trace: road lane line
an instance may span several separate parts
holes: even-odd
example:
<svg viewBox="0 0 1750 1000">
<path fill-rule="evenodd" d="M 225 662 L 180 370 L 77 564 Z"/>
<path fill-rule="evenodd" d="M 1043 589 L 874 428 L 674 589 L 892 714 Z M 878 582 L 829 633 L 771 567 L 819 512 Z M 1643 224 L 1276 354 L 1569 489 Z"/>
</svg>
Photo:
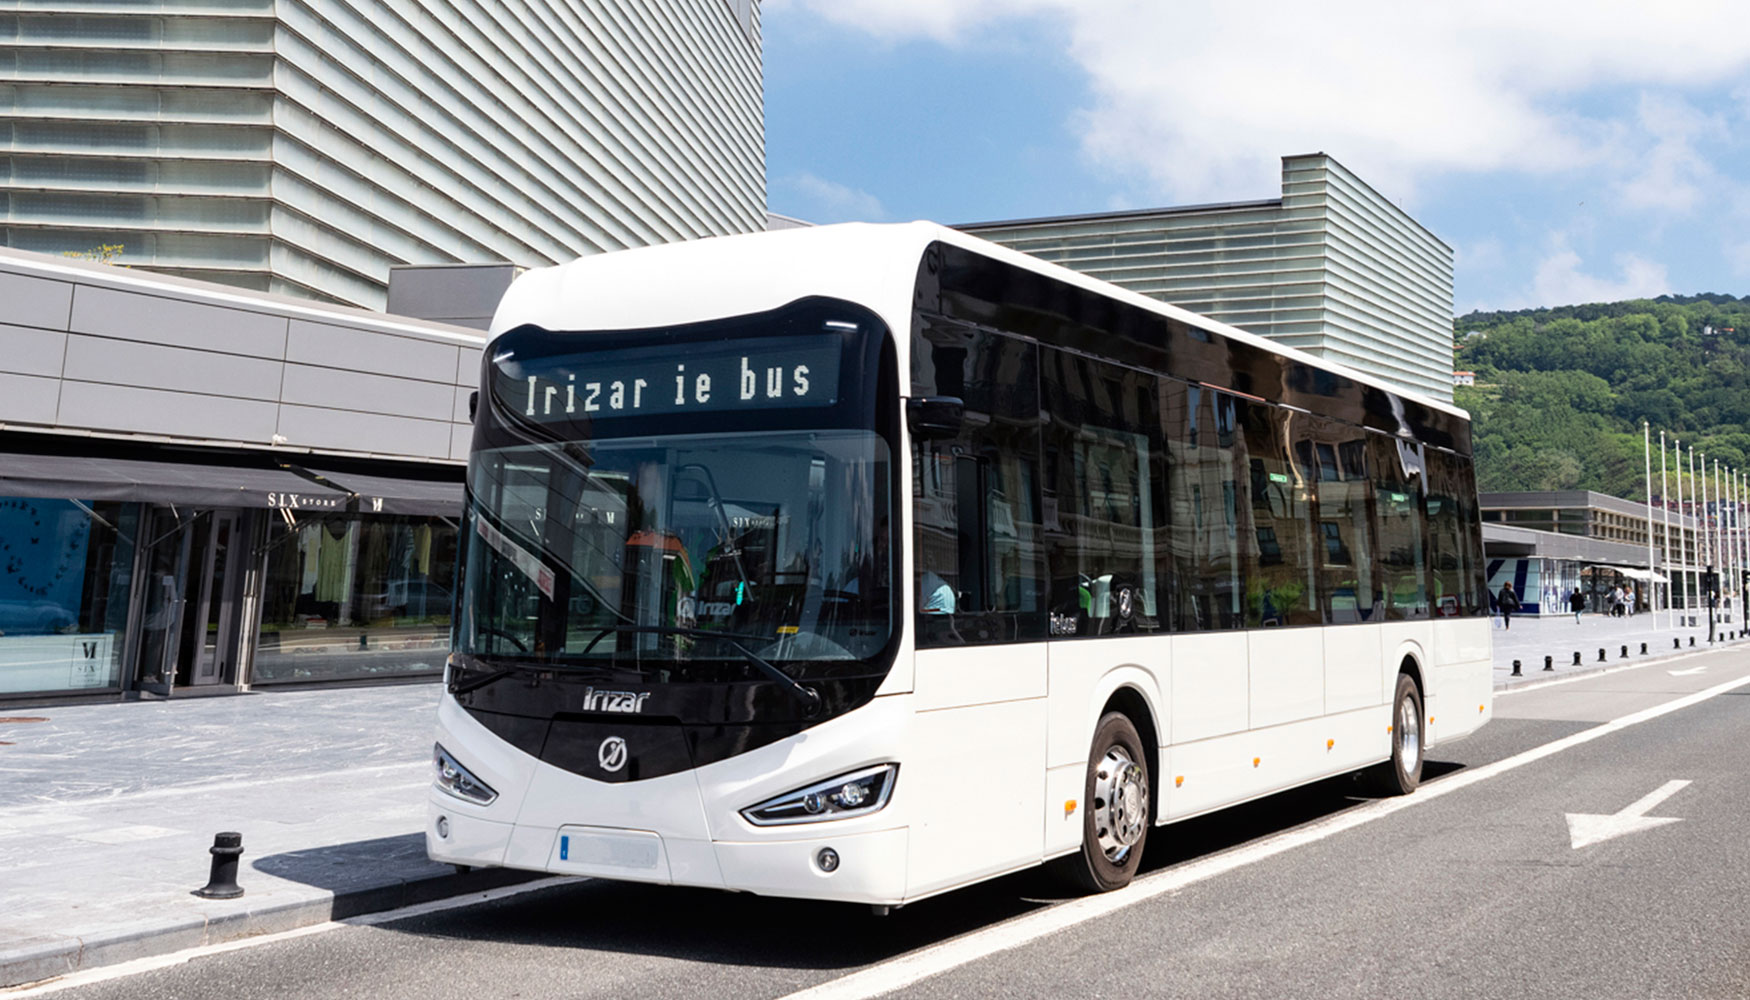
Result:
<svg viewBox="0 0 1750 1000">
<path fill-rule="evenodd" d="M 1080 899 L 1037 911 L 791 994 L 781 1000 L 868 1000 L 1143 902 L 1321 840 L 1452 793 L 1605 736 L 1750 685 L 1748 676 L 1613 720 L 1500 761 L 1434 781 L 1408 796 L 1377 800 L 1276 835 L 1138 879 L 1124 890 Z"/>
<path fill-rule="evenodd" d="M 483 903 L 586 880 L 575 876 L 559 876 L 412 905 L 394 910 L 356 916 L 258 936 L 191 948 L 169 954 L 139 959 L 91 970 L 72 973 L 49 981 L 0 989 L 0 996 L 8 999 L 43 996 L 65 990 L 128 977 L 182 964 L 193 960 L 329 932 L 352 926 L 371 926 Z"/>
</svg>

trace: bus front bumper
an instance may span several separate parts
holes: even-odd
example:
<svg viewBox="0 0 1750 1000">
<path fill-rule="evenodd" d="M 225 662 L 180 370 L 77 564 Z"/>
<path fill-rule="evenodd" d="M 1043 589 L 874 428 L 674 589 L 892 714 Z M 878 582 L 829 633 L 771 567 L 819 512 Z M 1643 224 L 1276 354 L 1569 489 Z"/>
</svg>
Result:
<svg viewBox="0 0 1750 1000">
<path fill-rule="evenodd" d="M 434 792 L 429 800 L 425 834 L 428 855 L 437 862 L 478 867 L 506 867 L 588 877 L 744 891 L 767 895 L 889 905 L 903 903 L 909 833 L 905 827 L 837 834 L 825 829 L 806 839 L 749 842 L 701 840 L 630 829 L 575 825 L 550 827 L 509 824 L 469 815 L 445 794 Z"/>
</svg>

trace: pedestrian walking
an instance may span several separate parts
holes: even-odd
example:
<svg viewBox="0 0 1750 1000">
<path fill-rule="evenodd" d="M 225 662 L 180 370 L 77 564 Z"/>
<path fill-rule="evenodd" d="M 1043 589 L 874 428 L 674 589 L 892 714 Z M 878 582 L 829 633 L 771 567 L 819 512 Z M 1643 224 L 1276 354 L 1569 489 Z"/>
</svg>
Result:
<svg viewBox="0 0 1750 1000">
<path fill-rule="evenodd" d="M 1502 587 L 1497 597 L 1497 603 L 1501 612 L 1503 628 L 1510 629 L 1510 615 L 1519 609 L 1520 605 L 1511 583 L 1507 581 Z"/>
<path fill-rule="evenodd" d="M 1632 617 L 1636 612 L 1636 593 L 1632 585 L 1625 585 L 1625 612 L 1628 617 Z"/>
<path fill-rule="evenodd" d="M 1574 615 L 1576 624 L 1580 623 L 1581 616 L 1586 604 L 1586 599 L 1577 586 L 1572 592 L 1568 600 L 1571 609 Z"/>
</svg>

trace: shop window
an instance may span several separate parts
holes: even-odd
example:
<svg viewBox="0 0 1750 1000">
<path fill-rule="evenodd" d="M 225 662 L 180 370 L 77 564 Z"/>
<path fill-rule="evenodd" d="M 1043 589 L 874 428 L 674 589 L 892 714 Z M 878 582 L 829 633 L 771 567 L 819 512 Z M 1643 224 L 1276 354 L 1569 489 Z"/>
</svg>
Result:
<svg viewBox="0 0 1750 1000">
<path fill-rule="evenodd" d="M 139 520 L 138 505 L 63 499 L 0 498 L 0 694 L 81 692 L 117 688 Z"/>
<path fill-rule="evenodd" d="M 448 652 L 457 531 L 448 520 L 434 517 L 301 516 L 294 524 L 273 522 L 269 530 L 267 572 L 263 581 L 263 612 L 253 674 L 254 683 L 303 682 L 441 672 Z"/>
</svg>

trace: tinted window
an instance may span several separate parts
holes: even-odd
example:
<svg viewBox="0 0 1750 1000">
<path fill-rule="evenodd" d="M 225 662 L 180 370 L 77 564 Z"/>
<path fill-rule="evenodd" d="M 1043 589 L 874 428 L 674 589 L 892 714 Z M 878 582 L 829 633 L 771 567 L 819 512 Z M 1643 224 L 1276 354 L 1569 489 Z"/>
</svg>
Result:
<svg viewBox="0 0 1750 1000">
<path fill-rule="evenodd" d="M 1434 615 L 1450 616 L 1486 613 L 1485 585 L 1476 555 L 1478 547 L 1474 483 L 1470 463 L 1452 453 L 1430 448 L 1426 450 L 1429 488 L 1425 502 L 1429 539 L 1431 579 Z"/>
<path fill-rule="evenodd" d="M 1248 555 L 1257 543 L 1249 524 L 1242 524 L 1241 501 L 1250 494 L 1251 471 L 1242 438 L 1236 434 L 1236 397 L 1207 388 L 1164 379 L 1158 384 L 1162 400 L 1162 420 L 1169 443 L 1169 520 L 1173 527 L 1169 545 L 1175 583 L 1173 612 L 1176 626 L 1188 630 L 1240 628 L 1244 625 L 1248 564 L 1256 561 Z"/>
<path fill-rule="evenodd" d="M 1375 620 L 1380 594 L 1380 576 L 1375 564 L 1374 491 L 1368 474 L 1365 433 L 1357 428 L 1331 421 L 1314 421 L 1319 453 L 1333 452 L 1338 458 L 1334 469 L 1321 461 L 1317 492 L 1320 535 L 1321 591 L 1326 620 L 1334 624 Z"/>
<path fill-rule="evenodd" d="M 1053 636 L 1097 635 L 1160 628 L 1158 553 L 1165 539 L 1163 483 L 1164 453 L 1161 447 L 1155 376 L 1066 352 L 1041 350 L 1042 374 L 1045 534 L 1051 571 L 1050 630 Z"/>
<path fill-rule="evenodd" d="M 1250 627 L 1322 623 L 1318 602 L 1312 507 L 1315 470 L 1308 457 L 1316 452 L 1305 439 L 1309 423 L 1305 415 L 1282 407 L 1242 400 L 1220 393 L 1214 395 L 1218 413 L 1229 405 L 1242 425 L 1249 480 L 1247 513 L 1256 547 L 1251 551 L 1252 571 L 1246 598 L 1245 623 Z"/>
<path fill-rule="evenodd" d="M 955 323 L 926 326 L 913 357 L 914 395 L 959 397 L 964 403 L 965 422 L 957 438 L 913 441 L 915 527 L 917 572 L 914 596 L 920 647 L 1039 639 L 1045 637 L 1045 573 L 1039 491 L 1039 416 L 1037 350 L 1029 343 Z"/>
<path fill-rule="evenodd" d="M 1369 469 L 1373 477 L 1378 563 L 1381 574 L 1383 616 L 1389 620 L 1423 618 L 1429 615 L 1423 530 L 1423 486 L 1421 448 L 1412 442 L 1371 433 L 1367 435 Z"/>
</svg>

